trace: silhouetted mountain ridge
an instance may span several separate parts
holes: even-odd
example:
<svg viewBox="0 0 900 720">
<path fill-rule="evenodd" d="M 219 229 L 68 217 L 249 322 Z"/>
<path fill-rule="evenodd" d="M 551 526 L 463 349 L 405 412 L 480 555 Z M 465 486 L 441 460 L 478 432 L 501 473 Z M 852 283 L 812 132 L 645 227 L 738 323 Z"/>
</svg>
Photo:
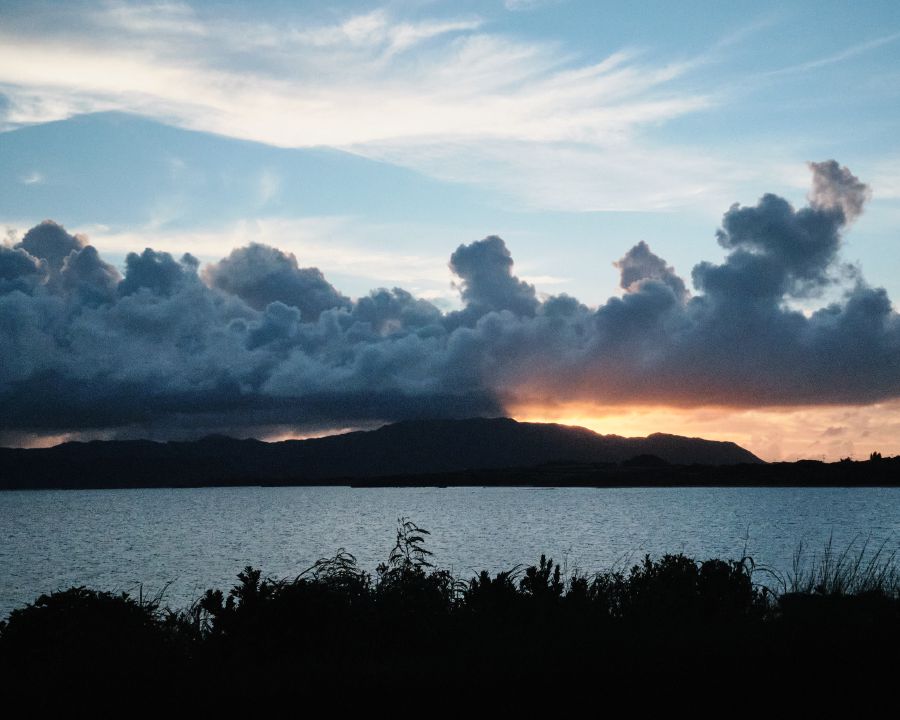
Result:
<svg viewBox="0 0 900 720">
<path fill-rule="evenodd" d="M 263 482 L 309 484 L 346 479 L 366 479 L 506 468 L 527 468 L 549 463 L 620 463 L 636 456 L 654 456 L 672 465 L 726 465 L 761 462 L 755 455 L 733 443 L 659 434 L 640 439 L 598 434 L 583 427 L 519 422 L 507 418 L 461 420 L 424 420 L 400 422 L 369 431 L 359 431 L 313 439 L 267 442 L 216 435 L 193 441 L 156 442 L 145 440 L 70 442 L 48 449 L 0 449 L 0 487 L 139 487 L 238 484 Z"/>
</svg>

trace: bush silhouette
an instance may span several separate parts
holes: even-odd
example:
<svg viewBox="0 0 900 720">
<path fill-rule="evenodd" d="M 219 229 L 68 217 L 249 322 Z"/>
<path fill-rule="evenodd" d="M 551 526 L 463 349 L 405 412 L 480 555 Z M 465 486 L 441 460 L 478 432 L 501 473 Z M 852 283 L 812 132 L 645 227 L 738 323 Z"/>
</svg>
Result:
<svg viewBox="0 0 900 720">
<path fill-rule="evenodd" d="M 27 678 L 55 677 L 74 682 L 95 681 L 127 683 L 160 677 L 164 672 L 177 671 L 191 638 L 180 631 L 171 614 L 159 613 L 158 602 L 135 600 L 126 593 L 115 594 L 77 587 L 41 596 L 32 604 L 12 612 L 0 635 L 0 665 L 16 665 Z"/>
<path fill-rule="evenodd" d="M 162 609 L 159 602 L 78 587 L 44 596 L 14 612 L 0 629 L 0 671 L 9 688 L 25 687 L 29 682 L 147 687 L 161 683 L 180 691 L 236 683 L 262 687 L 271 682 L 315 690 L 348 684 L 381 687 L 386 683 L 429 683 L 436 679 L 592 674 L 606 678 L 629 677 L 653 670 L 669 673 L 780 672 L 800 666 L 822 671 L 834 656 L 853 656 L 861 672 L 884 661 L 884 651 L 900 640 L 900 601 L 892 555 L 851 562 L 848 554 L 827 553 L 809 573 L 786 580 L 780 593 L 758 584 L 751 559 L 697 561 L 679 553 L 644 559 L 628 570 L 564 576 L 559 565 L 543 554 L 535 565 L 493 573 L 481 571 L 463 583 L 436 566 L 425 544 L 429 532 L 400 517 L 394 547 L 372 575 L 359 567 L 355 556 L 342 549 L 291 578 L 273 579 L 252 567 L 243 568 L 230 590 L 211 589 L 184 611 Z"/>
</svg>

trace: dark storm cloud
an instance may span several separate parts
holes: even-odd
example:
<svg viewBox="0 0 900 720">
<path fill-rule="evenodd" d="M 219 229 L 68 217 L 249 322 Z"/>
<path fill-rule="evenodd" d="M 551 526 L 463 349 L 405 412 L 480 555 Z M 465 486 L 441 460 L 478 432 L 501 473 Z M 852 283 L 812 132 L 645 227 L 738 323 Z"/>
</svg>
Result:
<svg viewBox="0 0 900 720">
<path fill-rule="evenodd" d="M 126 271 L 124 279 L 118 286 L 119 294 L 125 296 L 131 295 L 142 290 L 161 296 L 170 296 L 186 283 L 194 280 L 199 263 L 192 255 L 186 254 L 178 262 L 168 253 L 155 251 L 147 247 L 141 254 L 129 253 L 126 258 Z"/>
<path fill-rule="evenodd" d="M 721 263 L 699 263 L 691 273 L 695 292 L 644 242 L 633 247 L 617 262 L 623 294 L 593 309 L 564 294 L 539 301 L 533 287 L 517 278 L 507 245 L 496 235 L 458 248 L 449 259 L 465 306 L 448 314 L 402 289 L 379 289 L 353 302 L 339 294 L 316 269 L 302 269 L 294 256 L 260 244 L 241 248 L 199 273 L 197 259 L 148 250 L 126 258 L 124 278 L 92 248 L 54 223 L 41 223 L 16 245 L 0 246 L 0 427 L 9 437 L 31 430 L 45 432 L 107 428 L 121 433 L 183 436 L 192 430 L 248 432 L 265 427 L 323 428 L 425 416 L 495 415 L 516 404 L 574 401 L 749 406 L 864 402 L 900 397 L 900 321 L 885 292 L 840 273 L 840 244 L 846 225 L 860 210 L 869 190 L 837 163 L 813 163 L 814 185 L 808 206 L 797 208 L 770 194 L 749 207 L 735 205 L 726 212 L 716 238 L 729 253 Z M 840 299 L 805 315 L 792 304 L 825 293 Z"/>
<path fill-rule="evenodd" d="M 254 243 L 244 247 L 236 249 L 226 258 L 206 268 L 205 277 L 212 286 L 238 296 L 255 309 L 261 310 L 273 302 L 281 302 L 299 309 L 305 320 L 315 320 L 323 311 L 338 307 L 349 307 L 351 302 L 334 288 L 317 268 L 300 268 L 294 255 L 269 246 Z"/>
<path fill-rule="evenodd" d="M 490 236 L 482 240 L 458 247 L 450 259 L 450 268 L 460 279 L 459 286 L 470 317 L 477 317 L 491 311 L 508 310 L 519 316 L 533 316 L 538 306 L 534 287 L 518 279 L 512 273 L 513 259 L 503 240 L 496 236 Z"/>
<path fill-rule="evenodd" d="M 120 286 L 121 277 L 117 269 L 103 261 L 94 247 L 87 245 L 79 250 L 73 250 L 67 257 L 60 272 L 60 283 L 65 292 L 77 294 L 83 302 L 89 304 L 111 301 Z"/>
<path fill-rule="evenodd" d="M 13 248 L 0 245 L 0 293 L 6 293 L 16 289 L 22 292 L 30 292 L 46 275 L 46 265 L 36 258 L 21 248 Z"/>
<path fill-rule="evenodd" d="M 44 260 L 51 272 L 58 272 L 62 269 L 63 263 L 72 251 L 81 249 L 85 244 L 83 239 L 69 234 L 58 224 L 50 220 L 46 220 L 28 231 L 22 240 L 16 247 L 25 251 L 37 259 Z"/>
<path fill-rule="evenodd" d="M 430 302 L 416 298 L 400 287 L 392 290 L 380 289 L 371 292 L 354 303 L 350 316 L 354 322 L 365 324 L 371 328 L 372 332 L 379 334 L 388 334 L 396 332 L 403 332 L 412 327 L 417 328 L 421 334 L 423 329 L 432 328 L 439 329 L 443 318 L 442 313 Z"/>
</svg>

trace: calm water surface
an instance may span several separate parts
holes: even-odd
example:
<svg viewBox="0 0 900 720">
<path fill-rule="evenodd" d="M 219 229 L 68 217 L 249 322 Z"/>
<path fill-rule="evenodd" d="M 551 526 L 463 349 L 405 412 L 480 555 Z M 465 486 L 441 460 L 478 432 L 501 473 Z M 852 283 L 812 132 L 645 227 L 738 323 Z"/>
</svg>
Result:
<svg viewBox="0 0 900 720">
<path fill-rule="evenodd" d="M 798 542 L 819 550 L 831 534 L 841 549 L 858 537 L 896 552 L 900 547 L 900 489 L 873 488 L 833 489 L 748 488 L 726 489 L 675 488 L 671 489 L 412 488 L 396 489 L 298 488 L 245 488 L 0 492 L 0 618 L 44 592 L 82 584 L 102 589 L 135 591 L 140 583 L 151 594 L 170 582 L 165 598 L 172 607 L 183 607 L 209 587 L 230 587 L 237 571 L 249 563 L 274 576 L 294 576 L 319 558 L 343 548 L 355 554 L 364 568 L 373 569 L 390 552 L 398 516 L 407 516 L 432 532 L 428 545 L 438 564 L 465 578 L 481 567 L 494 571 L 535 561 L 543 551 L 572 568 L 600 570 L 634 561 L 643 556 L 682 551 L 696 557 L 740 557 L 744 547 L 758 561 L 789 571 Z"/>
</svg>

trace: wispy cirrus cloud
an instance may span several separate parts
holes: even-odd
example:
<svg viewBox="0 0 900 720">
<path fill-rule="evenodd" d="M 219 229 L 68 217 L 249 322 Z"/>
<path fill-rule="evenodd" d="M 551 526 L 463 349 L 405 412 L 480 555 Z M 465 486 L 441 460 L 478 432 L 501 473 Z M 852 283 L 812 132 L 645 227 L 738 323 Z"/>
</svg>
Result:
<svg viewBox="0 0 900 720">
<path fill-rule="evenodd" d="M 708 94 L 686 88 L 684 82 L 699 60 L 653 63 L 636 51 L 621 50 L 597 59 L 576 56 L 551 41 L 522 40 L 495 31 L 479 17 L 404 20 L 383 9 L 336 19 L 272 24 L 212 16 L 182 3 L 138 7 L 127 2 L 10 12 L 0 32 L 0 91 L 8 97 L 5 125 L 38 122 L 96 110 L 123 110 L 151 116 L 189 128 L 287 147 L 334 146 L 454 179 L 469 178 L 481 161 L 502 165 L 502 173 L 516 175 L 519 183 L 499 187 L 527 204 L 559 205 L 551 197 L 544 201 L 540 178 L 565 161 L 572 143 L 583 145 L 595 168 L 591 178 L 612 178 L 654 149 L 641 139 L 642 130 L 709 107 L 715 102 Z M 626 178 L 618 186 L 632 188 L 627 204 L 651 208 L 683 201 L 683 197 L 655 198 L 661 187 L 642 193 Z M 430 162 L 446 148 L 462 148 L 456 159 L 459 169 L 437 172 Z M 577 183 L 594 195 L 605 188 L 576 174 L 558 196 L 571 197 Z M 522 155 L 520 143 L 534 150 L 529 163 L 516 162 Z M 568 203 L 568 209 L 594 209 L 581 199 Z M 711 181 L 716 165 L 710 161 L 701 172 Z M 695 167 L 705 163 L 692 149 L 693 163 Z M 693 180 L 686 185 L 694 189 L 705 182 Z"/>
<path fill-rule="evenodd" d="M 516 12 L 531 11 L 542 7 L 559 4 L 564 0 L 504 0 L 504 7 L 511 12 Z"/>
<path fill-rule="evenodd" d="M 597 64 L 576 64 L 552 43 L 527 43 L 480 31 L 478 20 L 411 23 L 392 20 L 382 11 L 350 18 L 339 24 L 292 30 L 261 26 L 248 32 L 229 23 L 210 22 L 202 25 L 204 32 L 168 31 L 169 26 L 178 26 L 187 9 L 162 10 L 163 17 L 135 23 L 135 12 L 98 16 L 80 31 L 59 36 L 14 28 L 0 33 L 0 78 L 12 100 L 14 119 L 20 90 L 28 108 L 41 96 L 49 113 L 82 112 L 94 102 L 97 109 L 118 109 L 161 115 L 195 128 L 283 146 L 354 145 L 394 138 L 494 138 L 532 141 L 605 140 L 622 136 L 645 123 L 655 123 L 698 109 L 708 102 L 701 96 L 681 96 L 664 87 L 669 82 L 686 72 L 688 65 L 641 66 L 633 54 L 615 53 Z M 244 35 L 236 50 L 222 50 L 240 30 Z M 244 63 L 241 42 L 256 55 Z M 413 58 L 403 54 L 417 45 L 423 45 Z M 175 12 L 171 23 L 164 19 L 164 12 Z"/>
<path fill-rule="evenodd" d="M 94 111 L 119 110 L 142 114 L 177 126 L 284 147 L 331 146 L 500 194 L 510 209 L 569 211 L 653 211 L 692 207 L 708 213 L 744 194 L 739 188 L 757 192 L 783 161 L 800 168 L 806 156 L 786 156 L 769 135 L 753 137 L 756 127 L 735 128 L 738 148 L 698 133 L 667 134 L 682 121 L 709 118 L 735 104 L 742 90 L 728 77 L 709 70 L 725 63 L 737 45 L 776 22 L 770 14 L 710 40 L 706 50 L 663 59 L 639 48 L 607 45 L 594 52 L 576 51 L 564 43 L 507 30 L 498 18 L 456 13 L 438 5 L 412 8 L 397 5 L 355 13 L 324 8 L 240 15 L 237 8 L 213 10 L 205 4 L 84 1 L 62 4 L 21 4 L 0 9 L 0 130 Z M 836 50 L 832 54 L 762 75 L 755 71 L 745 78 L 748 87 L 771 86 L 790 76 L 870 54 L 900 38 L 895 32 Z M 513 4 L 517 10 L 532 7 L 529 2 Z"/>
<path fill-rule="evenodd" d="M 786 67 L 765 74 L 771 76 L 802 73 L 839 63 L 865 53 L 900 40 L 900 31 L 890 34 L 881 36 L 868 41 L 847 47 L 833 54 Z"/>
</svg>

